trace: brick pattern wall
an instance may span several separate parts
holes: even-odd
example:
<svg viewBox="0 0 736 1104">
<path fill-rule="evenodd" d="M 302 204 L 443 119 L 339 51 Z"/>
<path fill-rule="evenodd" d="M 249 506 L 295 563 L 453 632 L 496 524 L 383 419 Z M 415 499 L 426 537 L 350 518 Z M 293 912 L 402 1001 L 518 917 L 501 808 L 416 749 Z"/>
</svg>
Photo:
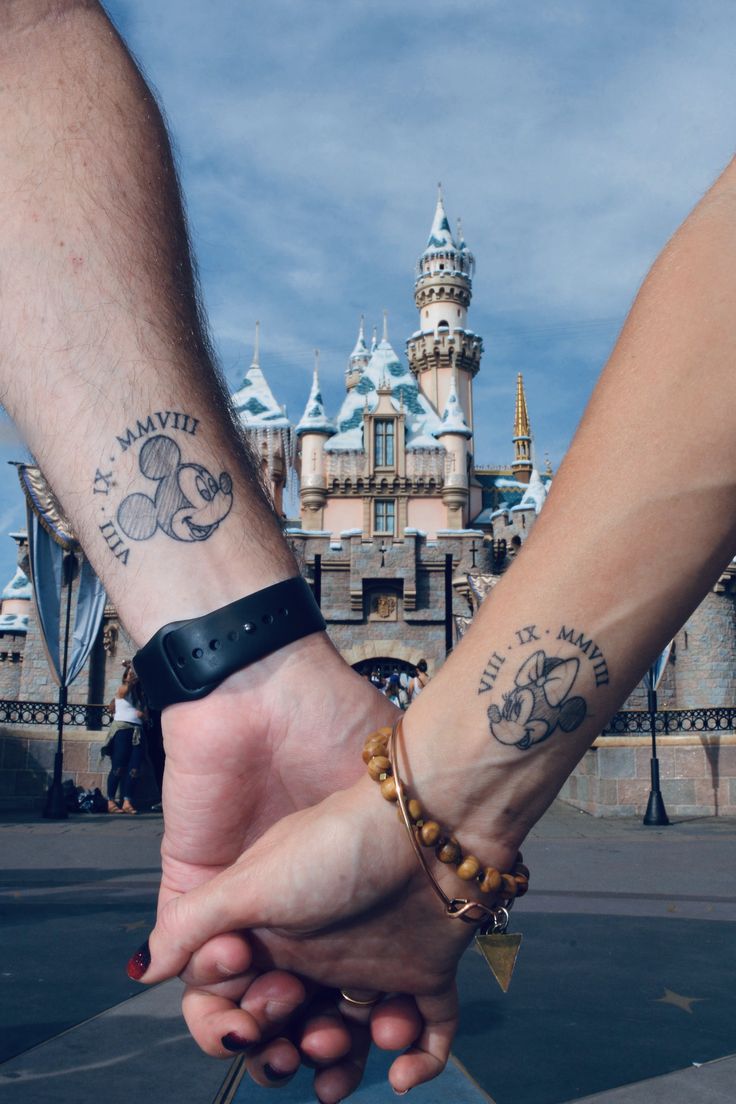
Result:
<svg viewBox="0 0 736 1104">
<path fill-rule="evenodd" d="M 736 733 L 703 734 L 700 738 L 691 735 L 658 737 L 657 748 L 660 770 L 660 787 L 668 815 L 682 817 L 709 816 L 736 816 Z M 560 797 L 568 803 L 595 816 L 644 816 L 651 787 L 650 774 L 651 743 L 648 736 L 600 737 L 585 755 L 560 792 Z"/>
<path fill-rule="evenodd" d="M 41 809 L 44 805 L 47 789 L 52 779 L 57 740 L 56 730 L 51 726 L 0 726 L 0 812 L 4 809 Z M 87 789 L 99 788 L 105 794 L 107 777 L 110 767 L 110 759 L 100 757 L 100 748 L 108 739 L 107 732 L 93 733 L 83 729 L 67 728 L 64 733 L 63 780 L 71 779 L 75 785 Z M 140 781 L 136 801 L 143 808 L 159 799 L 152 770 L 149 764 Z"/>
</svg>

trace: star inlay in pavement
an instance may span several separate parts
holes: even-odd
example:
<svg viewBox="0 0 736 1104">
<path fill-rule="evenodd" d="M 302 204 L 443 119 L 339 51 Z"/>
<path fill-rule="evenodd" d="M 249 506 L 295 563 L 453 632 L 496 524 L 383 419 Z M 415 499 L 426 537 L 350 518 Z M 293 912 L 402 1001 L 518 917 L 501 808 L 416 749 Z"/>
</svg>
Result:
<svg viewBox="0 0 736 1104">
<path fill-rule="evenodd" d="M 661 1003 L 669 1004 L 679 1008 L 686 1012 L 692 1014 L 692 1004 L 703 1000 L 707 998 L 688 997 L 677 993 L 665 988 L 663 997 L 656 999 L 656 1002 Z"/>
</svg>

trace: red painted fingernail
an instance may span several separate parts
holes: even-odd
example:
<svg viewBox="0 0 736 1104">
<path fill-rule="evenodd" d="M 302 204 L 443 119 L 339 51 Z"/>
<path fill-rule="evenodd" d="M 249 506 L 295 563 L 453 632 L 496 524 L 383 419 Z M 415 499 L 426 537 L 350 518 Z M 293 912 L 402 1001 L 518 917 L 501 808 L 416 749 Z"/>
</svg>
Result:
<svg viewBox="0 0 736 1104">
<path fill-rule="evenodd" d="M 247 1039 L 235 1032 L 230 1032 L 221 1039 L 222 1046 L 229 1051 L 234 1052 L 243 1052 L 252 1046 L 252 1040 Z"/>
<path fill-rule="evenodd" d="M 147 939 L 136 951 L 127 963 L 126 969 L 128 977 L 132 980 L 140 981 L 148 970 L 151 962 L 151 956 Z"/>
</svg>

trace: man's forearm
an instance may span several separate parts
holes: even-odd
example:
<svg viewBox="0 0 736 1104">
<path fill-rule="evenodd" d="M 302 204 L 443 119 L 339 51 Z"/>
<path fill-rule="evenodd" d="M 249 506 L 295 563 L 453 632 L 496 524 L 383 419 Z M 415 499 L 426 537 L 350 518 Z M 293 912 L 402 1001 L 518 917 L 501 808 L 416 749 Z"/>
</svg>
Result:
<svg viewBox="0 0 736 1104">
<path fill-rule="evenodd" d="M 197 293 L 175 172 L 166 132 L 154 100 L 99 4 L 32 0 L 4 10 L 0 49 L 3 125 L 0 135 L 0 278 L 3 290 L 3 322 L 0 347 L 3 401 L 57 494 L 134 639 L 140 642 L 165 621 L 200 614 L 294 573 L 296 569 L 262 491 L 255 462 L 231 421 L 198 312 Z"/>
<path fill-rule="evenodd" d="M 412 734 L 412 769 L 438 789 L 436 803 L 448 802 L 448 823 L 459 824 L 449 806 L 451 796 L 463 795 L 465 813 L 479 832 L 520 839 L 545 809 L 586 748 L 707 591 L 736 550 L 736 453 L 733 448 L 736 342 L 736 168 L 733 162 L 661 255 L 644 284 L 533 532 L 514 565 L 483 605 L 465 639 L 408 716 L 407 731 Z M 447 772 L 433 769 L 432 762 L 451 763 Z"/>
</svg>

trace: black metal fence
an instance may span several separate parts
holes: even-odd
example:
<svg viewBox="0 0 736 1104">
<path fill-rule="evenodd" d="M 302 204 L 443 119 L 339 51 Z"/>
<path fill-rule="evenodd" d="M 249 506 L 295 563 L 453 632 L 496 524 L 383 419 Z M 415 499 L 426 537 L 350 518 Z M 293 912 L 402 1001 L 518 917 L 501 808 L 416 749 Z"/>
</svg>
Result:
<svg viewBox="0 0 736 1104">
<path fill-rule="evenodd" d="M 23 724 L 57 726 L 59 718 L 59 703 L 49 703 L 12 700 L 0 700 L 0 724 L 9 724 L 16 725 Z M 110 726 L 112 719 L 111 714 L 105 706 L 90 703 L 74 704 L 68 703 L 64 709 L 63 720 L 65 726 L 75 726 L 97 731 Z"/>
<path fill-rule="evenodd" d="M 736 731 L 736 707 L 705 707 L 686 710 L 667 709 L 658 711 L 655 715 L 656 733 L 661 734 Z M 23 724 L 57 726 L 59 715 L 58 703 L 0 700 L 0 724 Z M 64 710 L 64 725 L 99 730 L 110 725 L 113 718 L 105 705 L 83 703 L 79 704 L 67 704 Z M 603 735 L 650 734 L 650 713 L 645 710 L 620 711 L 613 715 L 603 730 Z M 371 667 L 380 661 L 369 661 Z"/>
<path fill-rule="evenodd" d="M 661 710 L 655 713 L 655 727 L 657 734 L 672 734 L 731 731 L 736 729 L 736 707 L 705 707 L 685 710 L 671 709 Z M 650 714 L 647 710 L 620 711 L 612 717 L 603 730 L 603 736 L 633 734 L 649 734 L 651 730 Z"/>
</svg>

